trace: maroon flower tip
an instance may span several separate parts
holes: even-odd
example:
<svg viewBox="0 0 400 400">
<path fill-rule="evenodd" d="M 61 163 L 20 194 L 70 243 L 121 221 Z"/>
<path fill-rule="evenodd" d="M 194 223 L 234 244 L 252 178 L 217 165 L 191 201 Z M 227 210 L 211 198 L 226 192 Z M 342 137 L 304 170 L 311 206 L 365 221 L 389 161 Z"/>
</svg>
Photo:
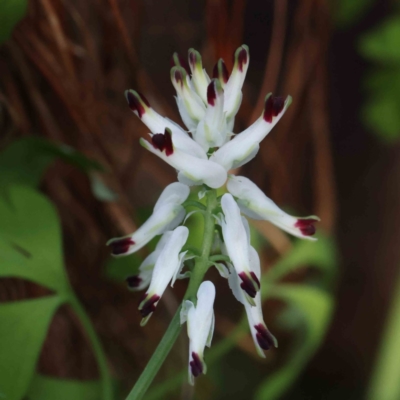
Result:
<svg viewBox="0 0 400 400">
<path fill-rule="evenodd" d="M 183 77 L 182 72 L 178 69 L 176 69 L 174 73 L 174 77 L 175 81 L 181 85 L 182 87 L 183 83 Z"/>
<path fill-rule="evenodd" d="M 175 52 L 172 57 L 171 60 L 171 66 L 173 67 L 175 66 L 184 68 L 188 74 L 190 74 L 190 70 L 186 60 L 179 54 L 176 52 Z"/>
<path fill-rule="evenodd" d="M 142 281 L 142 277 L 141 279 L 139 275 L 133 275 L 135 276 L 130 276 L 126 278 L 126 281 L 129 289 L 132 289 L 138 287 Z"/>
<path fill-rule="evenodd" d="M 140 119 L 145 112 L 145 109 L 143 105 L 144 103 L 147 107 L 151 107 L 145 96 L 137 92 L 133 92 L 129 91 L 127 92 L 126 93 L 126 98 L 129 106 L 132 111 L 136 112 Z"/>
<path fill-rule="evenodd" d="M 270 95 L 265 103 L 263 117 L 266 122 L 271 123 L 273 119 L 273 117 L 275 117 L 283 110 L 285 102 L 283 97 L 275 97 L 271 95 L 271 97 Z"/>
<path fill-rule="evenodd" d="M 192 361 L 190 361 L 190 365 L 192 374 L 194 377 L 198 377 L 203 371 L 203 365 L 198 354 L 194 352 L 192 352 Z"/>
<path fill-rule="evenodd" d="M 147 316 L 155 311 L 156 307 L 156 303 L 159 301 L 160 297 L 160 296 L 156 295 L 151 296 L 147 301 L 145 301 L 140 310 L 139 310 L 143 318 L 147 317 Z M 144 296 L 145 297 L 147 296 L 147 292 Z"/>
<path fill-rule="evenodd" d="M 172 142 L 171 133 L 168 129 L 166 129 L 164 134 L 160 133 L 161 134 L 154 134 L 151 139 L 152 141 L 153 147 L 161 151 L 165 151 L 165 155 L 169 156 L 174 153 L 173 152 L 173 146 Z"/>
<path fill-rule="evenodd" d="M 221 58 L 215 65 L 213 69 L 213 78 L 218 78 L 222 82 L 226 84 L 229 78 L 229 74 L 226 66 L 223 60 Z"/>
<path fill-rule="evenodd" d="M 238 55 L 238 67 L 241 73 L 242 71 L 243 73 L 243 68 L 246 63 L 247 65 L 248 59 L 248 54 L 245 48 L 241 48 Z"/>
<path fill-rule="evenodd" d="M 193 69 L 195 66 L 197 61 L 196 58 L 197 58 L 196 55 L 196 51 L 192 49 L 190 49 L 189 52 L 189 62 Z"/>
<path fill-rule="evenodd" d="M 275 347 L 275 339 L 273 336 L 266 327 L 266 326 L 260 323 L 260 324 L 254 326 L 257 332 L 256 335 L 257 341 L 261 348 L 265 350 L 269 350 L 271 347 Z"/>
<path fill-rule="evenodd" d="M 129 251 L 130 246 L 134 245 L 136 243 L 130 238 L 125 238 L 123 239 L 118 239 L 109 243 L 109 246 L 111 246 L 113 255 L 119 255 L 124 254 Z"/>
<path fill-rule="evenodd" d="M 311 218 L 305 219 L 298 219 L 294 226 L 300 229 L 301 233 L 306 236 L 311 236 L 315 234 L 316 230 L 314 223 L 318 222 L 318 220 L 316 219 Z"/>
<path fill-rule="evenodd" d="M 258 288 L 257 289 L 252 279 L 244 272 L 238 274 L 238 275 L 242 281 L 240 285 L 241 287 L 250 297 L 255 298 Z"/>
<path fill-rule="evenodd" d="M 207 88 L 207 100 L 209 105 L 214 106 L 215 106 L 215 101 L 217 96 L 216 94 L 215 85 L 215 81 L 211 81 Z"/>
</svg>

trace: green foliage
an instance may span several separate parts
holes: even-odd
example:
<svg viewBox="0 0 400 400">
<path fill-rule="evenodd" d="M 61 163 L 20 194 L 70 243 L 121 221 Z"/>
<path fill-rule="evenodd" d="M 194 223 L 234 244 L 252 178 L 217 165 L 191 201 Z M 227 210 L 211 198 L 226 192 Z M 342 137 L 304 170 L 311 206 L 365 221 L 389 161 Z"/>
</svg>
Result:
<svg viewBox="0 0 400 400">
<path fill-rule="evenodd" d="M 362 36 L 359 42 L 359 50 L 361 54 L 372 62 L 378 65 L 373 72 L 368 75 L 365 84 L 369 96 L 362 109 L 362 116 L 364 123 L 384 141 L 390 143 L 398 139 L 400 134 L 400 53 L 398 50 L 400 38 L 400 15 L 396 15 L 385 21 L 379 26 Z"/>
<path fill-rule="evenodd" d="M 394 289 L 394 296 L 390 311 L 388 314 L 387 320 L 378 355 L 377 361 L 374 368 L 367 398 L 369 400 L 398 400 L 400 397 L 400 343 L 399 339 L 400 335 L 400 274 Z"/>
<path fill-rule="evenodd" d="M 37 187 L 40 183 L 46 169 L 58 158 L 74 166 L 83 172 L 87 174 L 91 182 L 92 191 L 96 198 L 102 201 L 115 201 L 117 196 L 104 183 L 98 172 L 104 172 L 104 168 L 97 162 L 88 158 L 67 145 L 61 144 L 55 144 L 43 139 L 36 137 L 29 137 L 18 140 L 12 143 L 0 153 L 0 193 L 4 194 L 9 185 L 21 184 L 33 187 Z"/>
<path fill-rule="evenodd" d="M 20 21 L 25 14 L 27 10 L 27 0 L 0 0 L 0 45 L 9 38 L 15 25 Z"/>
<path fill-rule="evenodd" d="M 8 194 L 7 199 L 0 197 L 0 219 L 2 223 L 0 229 L 0 277 L 16 277 L 32 281 L 59 292 L 64 293 L 68 291 L 69 285 L 63 267 L 60 227 L 56 213 L 53 207 L 45 197 L 30 188 L 21 186 L 22 187 L 12 187 Z"/>
<path fill-rule="evenodd" d="M 65 380 L 53 378 L 41 375 L 36 375 L 33 380 L 29 390 L 28 400 L 97 400 L 101 398 L 101 381 L 83 381 Z"/>
<path fill-rule="evenodd" d="M 258 400 L 271 400 L 278 399 L 291 385 L 320 344 L 325 334 L 332 313 L 333 305 L 333 299 L 331 295 L 319 289 L 302 285 L 286 284 L 272 287 L 268 297 L 274 297 L 282 300 L 286 302 L 298 312 L 303 325 L 304 334 L 301 335 L 301 341 L 297 341 L 295 350 L 291 354 L 290 359 L 285 363 L 283 367 L 268 377 L 259 387 L 255 399 Z"/>
<path fill-rule="evenodd" d="M 39 299 L 13 302 L 0 305 L 0 352 L 1 356 L 0 371 L 0 396 L 8 400 L 17 400 L 22 399 L 26 392 L 33 376 L 37 360 L 51 320 L 55 312 L 63 300 L 58 296 L 50 296 Z"/>
<path fill-rule="evenodd" d="M 355 23 L 359 21 L 366 13 L 371 7 L 374 3 L 374 0 L 331 0 L 331 5 L 333 9 L 334 14 L 334 18 L 336 25 L 340 28 L 346 28 Z"/>
</svg>

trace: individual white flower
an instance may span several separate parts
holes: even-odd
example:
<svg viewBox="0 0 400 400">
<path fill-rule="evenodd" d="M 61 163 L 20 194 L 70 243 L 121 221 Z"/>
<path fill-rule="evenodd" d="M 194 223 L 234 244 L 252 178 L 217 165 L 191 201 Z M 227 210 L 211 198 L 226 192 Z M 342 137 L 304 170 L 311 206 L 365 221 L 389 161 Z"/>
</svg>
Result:
<svg viewBox="0 0 400 400">
<path fill-rule="evenodd" d="M 151 136 L 151 144 L 142 138 L 140 140 L 141 145 L 179 171 L 178 176 L 179 181 L 187 185 L 194 185 L 205 184 L 212 188 L 217 188 L 222 186 L 225 182 L 227 178 L 226 170 L 218 164 L 207 159 L 198 158 L 176 147 L 171 139 L 171 131 L 167 127 L 164 134 L 155 134 Z"/>
<path fill-rule="evenodd" d="M 237 202 L 242 213 L 253 219 L 262 220 L 267 220 L 280 228 L 293 235 L 302 238 L 312 240 L 317 240 L 311 237 L 316 230 L 313 224 L 320 220 L 317 216 L 295 217 L 289 215 L 283 211 L 257 187 L 258 186 L 246 177 L 230 175 L 227 184 L 228 191 L 237 198 Z"/>
<path fill-rule="evenodd" d="M 142 326 L 146 324 L 148 320 L 151 316 L 155 309 L 157 304 L 169 283 L 171 283 L 172 287 L 182 267 L 185 253 L 181 253 L 182 248 L 187 240 L 189 232 L 188 227 L 180 226 L 175 228 L 164 245 L 157 258 L 152 275 L 150 284 L 139 305 L 139 310 L 143 318 L 141 324 Z"/>
<path fill-rule="evenodd" d="M 172 235 L 172 230 L 164 233 L 159 241 L 156 246 L 155 250 L 146 257 L 141 264 L 138 269 L 139 273 L 135 275 L 130 276 L 126 279 L 129 289 L 133 291 L 139 291 L 145 289 L 149 286 L 153 272 L 155 264 L 161 252 Z"/>
<path fill-rule="evenodd" d="M 213 307 L 215 296 L 215 287 L 213 283 L 209 281 L 203 281 L 199 288 L 197 295 L 197 303 L 195 306 L 192 301 L 186 300 L 183 305 L 181 312 L 181 325 L 187 320 L 187 329 L 189 340 L 189 362 L 188 369 L 189 381 L 193 386 L 194 382 L 194 378 L 207 371 L 206 365 L 204 361 L 204 352 L 205 346 L 210 347 L 214 330 L 215 319 L 214 314 Z"/>
<path fill-rule="evenodd" d="M 229 268 L 230 272 L 228 279 L 229 285 L 236 299 L 244 305 L 246 312 L 252 336 L 258 353 L 261 357 L 265 357 L 264 350 L 268 350 L 273 346 L 278 347 L 277 339 L 271 334 L 266 325 L 263 318 L 261 299 L 261 295 L 258 291 L 254 299 L 255 305 L 253 306 L 248 303 L 244 296 L 240 286 L 239 278 L 236 272 L 233 268 Z M 260 279 L 261 274 L 259 257 L 256 251 L 253 247 L 250 247 L 250 264 L 252 272 Z"/>
<path fill-rule="evenodd" d="M 160 196 L 155 206 L 152 214 L 146 222 L 132 234 L 121 238 L 114 238 L 108 241 L 107 245 L 111 247 L 112 251 L 112 255 L 117 257 L 132 254 L 147 244 L 152 239 L 156 236 L 161 234 L 176 227 L 183 221 L 185 214 L 185 210 L 182 204 L 188 197 L 190 192 L 189 187 L 179 182 L 175 182 L 166 187 Z"/>
<path fill-rule="evenodd" d="M 223 237 L 227 252 L 238 276 L 242 281 L 240 285 L 245 293 L 246 298 L 250 304 L 254 305 L 254 299 L 260 288 L 260 283 L 258 277 L 251 271 L 250 264 L 250 245 L 249 236 L 246 231 L 247 227 L 243 222 L 239 207 L 231 194 L 226 193 L 221 197 L 221 204 L 224 216 L 220 221 Z"/>
<path fill-rule="evenodd" d="M 253 123 L 250 127 L 235 136 L 228 142 L 211 155 L 210 160 L 216 162 L 221 165 L 227 170 L 238 167 L 248 162 L 253 159 L 259 150 L 259 143 L 263 140 L 284 114 L 291 102 L 291 98 L 289 95 L 285 100 L 281 97 L 273 97 L 270 92 L 266 98 L 263 112 L 259 119 Z"/>
</svg>

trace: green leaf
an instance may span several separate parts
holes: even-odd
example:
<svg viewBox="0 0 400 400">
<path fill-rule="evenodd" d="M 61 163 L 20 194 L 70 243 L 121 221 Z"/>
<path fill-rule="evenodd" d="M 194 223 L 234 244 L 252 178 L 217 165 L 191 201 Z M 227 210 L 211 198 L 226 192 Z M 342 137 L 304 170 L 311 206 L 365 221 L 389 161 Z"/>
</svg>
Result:
<svg viewBox="0 0 400 400">
<path fill-rule="evenodd" d="M 281 369 L 270 375 L 260 386 L 257 391 L 255 398 L 257 400 L 271 400 L 278 399 L 290 386 L 298 376 L 305 365 L 314 353 L 320 344 L 324 336 L 332 314 L 333 304 L 332 296 L 321 290 L 303 285 L 285 284 L 272 287 L 268 297 L 274 297 L 283 300 L 296 309 L 297 309 L 303 320 L 306 328 L 305 334 L 300 346 L 293 352 L 290 358 Z"/>
<path fill-rule="evenodd" d="M 63 267 L 60 224 L 55 209 L 46 197 L 27 187 L 11 187 L 8 200 L 0 197 L 0 277 L 16 277 L 30 280 L 60 292 L 67 292 L 69 288 L 68 280 Z"/>
<path fill-rule="evenodd" d="M 374 0 L 332 0 L 332 6 L 334 14 L 334 19 L 337 26 L 341 28 L 345 28 L 359 21 L 366 13 L 371 7 L 374 3 Z"/>
<path fill-rule="evenodd" d="M 28 400 L 97 400 L 101 398 L 101 381 L 88 381 L 66 380 L 49 377 L 41 375 L 36 375 L 33 380 L 28 393 Z"/>
<path fill-rule="evenodd" d="M 269 291 L 269 284 L 300 268 L 307 266 L 312 266 L 321 270 L 326 274 L 328 281 L 332 280 L 336 271 L 336 258 L 334 241 L 326 236 L 320 235 L 317 241 L 296 240 L 292 249 L 286 256 L 282 258 L 268 271 L 263 280 L 264 284 L 264 290 Z"/>
<path fill-rule="evenodd" d="M 388 19 L 379 26 L 378 27 L 362 36 L 359 42 L 359 51 L 364 57 L 382 64 L 393 64 L 398 65 L 400 62 L 400 53 L 398 50 L 400 38 L 400 16 L 396 15 L 395 17 Z"/>
<path fill-rule="evenodd" d="M 15 25 L 22 19 L 25 14 L 27 10 L 27 0 L 0 0 L 0 45 L 9 38 Z"/>
<path fill-rule="evenodd" d="M 48 328 L 54 314 L 63 301 L 62 297 L 56 296 L 50 296 L 39 299 L 0 304 L 0 352 L 1 356 L 0 371 L 0 397 L 9 400 L 20 400 L 25 396 L 33 376 L 42 345 L 45 339 Z"/>
<path fill-rule="evenodd" d="M 400 274 L 397 279 L 397 283 L 394 289 L 394 295 L 379 348 L 378 356 L 373 371 L 367 398 L 369 400 L 398 400 L 400 397 L 400 344 L 399 340 L 400 334 Z"/>
</svg>

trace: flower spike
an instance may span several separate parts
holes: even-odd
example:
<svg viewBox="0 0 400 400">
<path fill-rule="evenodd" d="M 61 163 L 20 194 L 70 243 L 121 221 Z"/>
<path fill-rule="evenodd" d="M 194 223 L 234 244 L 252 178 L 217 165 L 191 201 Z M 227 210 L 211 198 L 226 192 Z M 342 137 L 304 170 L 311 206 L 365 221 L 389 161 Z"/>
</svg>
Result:
<svg viewBox="0 0 400 400">
<path fill-rule="evenodd" d="M 185 214 L 185 209 L 181 204 L 186 200 L 189 195 L 190 190 L 186 185 L 176 182 L 167 186 L 162 193 L 154 208 L 153 213 L 145 223 L 131 235 L 124 237 L 111 239 L 106 244 L 111 247 L 113 256 L 117 257 L 129 255 L 135 252 L 144 246 L 152 239 L 156 236 L 176 227 L 183 221 Z"/>
<path fill-rule="evenodd" d="M 245 177 L 241 176 L 236 176 L 230 175 L 228 180 L 227 187 L 229 192 L 238 199 L 237 202 L 242 212 L 249 217 L 258 220 L 267 220 L 280 228 L 293 235 L 304 239 L 313 240 L 317 240 L 311 237 L 316 232 L 314 224 L 320 220 L 317 216 L 300 217 L 293 217 L 284 212 L 255 185 L 252 181 Z"/>
<path fill-rule="evenodd" d="M 223 237 L 227 252 L 230 258 L 238 276 L 242 281 L 240 285 L 244 292 L 247 299 L 250 304 L 254 305 L 254 299 L 260 288 L 260 283 L 258 278 L 250 268 L 250 244 L 248 234 L 246 231 L 247 227 L 244 224 L 241 216 L 239 207 L 235 201 L 231 194 L 224 194 L 221 200 L 221 204 L 224 216 L 221 222 Z"/>
<path fill-rule="evenodd" d="M 203 281 L 199 288 L 197 295 L 197 302 L 196 306 L 190 301 L 186 299 L 181 311 L 181 324 L 187 321 L 187 330 L 190 342 L 189 347 L 189 361 L 188 372 L 190 384 L 194 385 L 194 378 L 203 373 L 205 374 L 207 369 L 204 360 L 204 352 L 205 346 L 210 347 L 214 329 L 215 320 L 213 307 L 215 296 L 215 287 L 213 283 L 209 281 Z"/>
<path fill-rule="evenodd" d="M 186 153 L 174 146 L 170 139 L 171 135 L 171 131 L 167 128 L 164 134 L 152 135 L 152 144 L 142 138 L 140 141 L 141 145 L 179 171 L 178 179 L 187 185 L 202 184 L 204 183 L 212 188 L 217 188 L 222 186 L 225 182 L 227 178 L 227 174 L 224 168 L 214 162 L 194 157 L 193 155 Z"/>
<path fill-rule="evenodd" d="M 173 284 L 182 266 L 184 253 L 179 254 L 187 240 L 189 232 L 188 228 L 183 226 L 178 226 L 168 238 L 159 254 L 155 264 L 150 284 L 148 289 L 139 305 L 139 310 L 143 318 L 141 324 L 143 327 L 156 309 L 157 304 L 169 283 Z"/>
<path fill-rule="evenodd" d="M 270 93 L 266 98 L 263 112 L 260 118 L 256 121 L 248 128 L 236 136 L 213 154 L 210 159 L 218 163 L 228 170 L 239 167 L 254 158 L 259 149 L 259 144 L 273 128 L 283 115 L 291 103 L 291 98 L 289 95 L 284 102 L 281 97 L 273 97 Z"/>
</svg>

